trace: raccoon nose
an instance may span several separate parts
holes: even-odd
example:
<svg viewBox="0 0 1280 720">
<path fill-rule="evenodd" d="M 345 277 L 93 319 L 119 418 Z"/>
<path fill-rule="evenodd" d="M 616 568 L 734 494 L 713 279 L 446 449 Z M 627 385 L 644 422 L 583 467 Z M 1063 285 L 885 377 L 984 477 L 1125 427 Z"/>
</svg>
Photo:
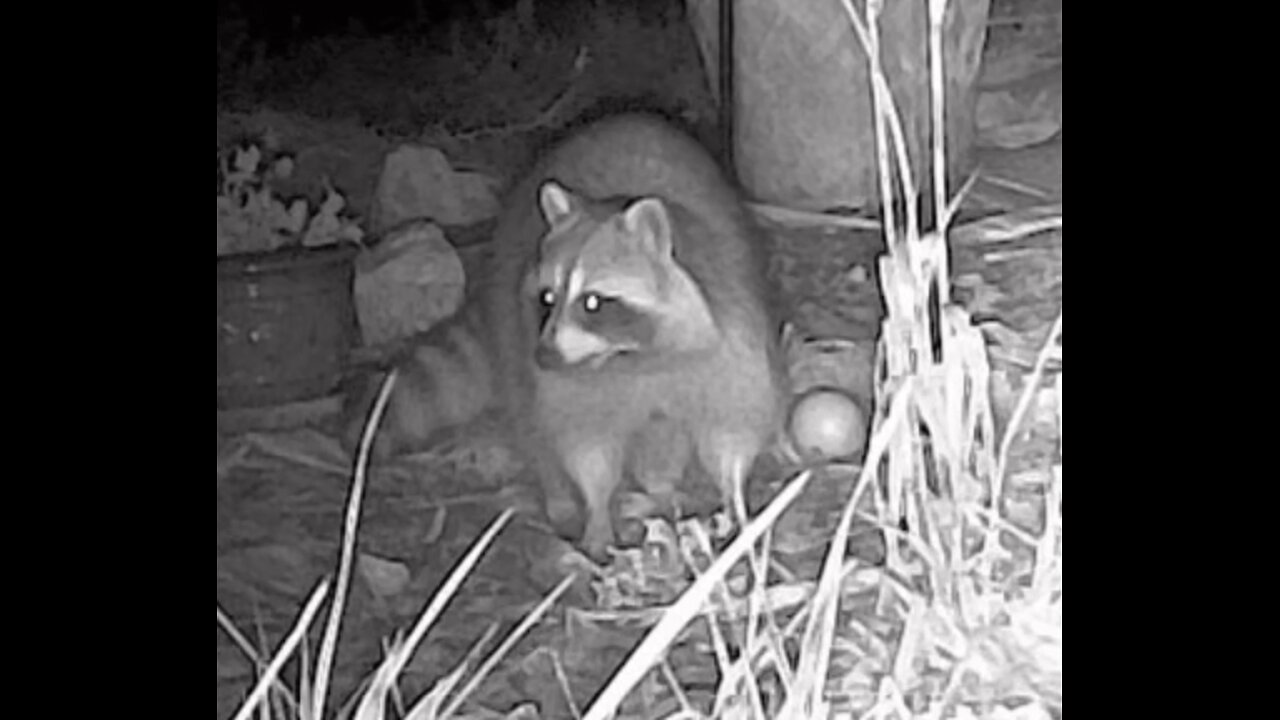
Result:
<svg viewBox="0 0 1280 720">
<path fill-rule="evenodd" d="M 535 361 L 539 368 L 548 371 L 552 371 L 564 368 L 566 364 L 565 358 L 562 354 L 551 342 L 545 338 L 538 344 L 535 354 Z"/>
</svg>

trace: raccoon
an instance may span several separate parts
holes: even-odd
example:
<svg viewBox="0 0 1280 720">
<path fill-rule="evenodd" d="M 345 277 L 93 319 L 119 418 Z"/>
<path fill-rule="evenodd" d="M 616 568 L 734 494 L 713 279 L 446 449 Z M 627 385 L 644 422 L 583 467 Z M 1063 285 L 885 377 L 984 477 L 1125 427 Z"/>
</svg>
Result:
<svg viewBox="0 0 1280 720">
<path fill-rule="evenodd" d="M 381 454 L 426 443 L 433 433 L 496 405 L 502 412 L 517 448 L 544 484 L 548 516 L 559 528 L 582 519 L 581 547 L 597 557 L 614 538 L 609 503 L 639 455 L 657 453 L 653 437 L 671 438 L 674 456 L 657 463 L 667 478 L 682 466 L 695 464 L 717 481 L 721 498 L 742 513 L 741 484 L 756 459 L 780 430 L 786 384 L 778 347 L 778 324 L 763 268 L 762 241 L 735 192 L 702 146 L 660 118 L 625 114 L 580 128 L 542 157 L 508 198 L 495 230 L 494 253 L 483 284 L 458 318 L 425 337 L 401 361 L 402 376 L 384 424 Z"/>
<path fill-rule="evenodd" d="M 493 348 L 485 333 L 482 305 L 471 299 L 453 316 L 406 343 L 387 364 L 398 371 L 397 385 L 389 398 L 385 418 L 373 445 L 373 457 L 384 461 L 396 455 L 426 450 L 437 445 L 443 433 L 466 424 L 495 407 Z M 365 369 L 349 385 L 343 414 L 344 422 L 343 444 L 352 452 L 358 448 L 367 419 L 386 374 Z"/>
</svg>

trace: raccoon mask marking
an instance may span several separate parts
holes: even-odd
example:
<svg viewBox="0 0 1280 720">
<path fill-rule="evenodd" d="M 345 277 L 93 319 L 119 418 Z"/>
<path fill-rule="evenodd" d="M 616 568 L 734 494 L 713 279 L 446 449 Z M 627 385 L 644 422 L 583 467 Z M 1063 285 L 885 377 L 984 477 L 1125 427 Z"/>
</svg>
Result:
<svg viewBox="0 0 1280 720">
<path fill-rule="evenodd" d="M 550 230 L 542 241 L 542 259 L 538 272 L 538 290 L 543 316 L 537 362 L 546 371 L 581 365 L 597 369 L 616 357 L 663 351 L 695 350 L 709 345 L 720 337 L 709 307 L 695 279 L 676 261 L 674 208 L 657 196 L 627 201 L 595 201 L 580 197 L 553 181 L 547 181 L 540 190 L 540 208 Z"/>
</svg>

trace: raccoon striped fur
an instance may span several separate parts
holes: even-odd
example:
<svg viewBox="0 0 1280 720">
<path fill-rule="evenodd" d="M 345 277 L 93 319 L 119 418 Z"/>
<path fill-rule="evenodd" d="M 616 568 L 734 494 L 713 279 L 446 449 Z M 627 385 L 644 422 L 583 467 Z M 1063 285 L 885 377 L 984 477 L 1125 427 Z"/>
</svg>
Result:
<svg viewBox="0 0 1280 720">
<path fill-rule="evenodd" d="M 723 501 L 741 504 L 741 485 L 758 455 L 771 444 L 782 423 L 785 387 L 771 294 L 765 280 L 762 239 L 712 158 L 692 139 L 656 117 L 625 114 L 587 125 L 547 152 L 509 196 L 496 228 L 492 258 L 482 282 L 459 316 L 426 335 L 399 362 L 401 374 L 380 438 L 380 456 L 426 445 L 436 431 L 467 421 L 488 408 L 501 409 L 515 446 L 543 482 L 549 518 L 559 527 L 584 519 L 581 547 L 599 557 L 614 538 L 609 502 L 627 474 L 658 466 L 666 484 L 681 467 L 695 465 L 717 480 Z M 670 438 L 672 457 L 654 458 L 661 450 L 654 437 Z"/>
</svg>

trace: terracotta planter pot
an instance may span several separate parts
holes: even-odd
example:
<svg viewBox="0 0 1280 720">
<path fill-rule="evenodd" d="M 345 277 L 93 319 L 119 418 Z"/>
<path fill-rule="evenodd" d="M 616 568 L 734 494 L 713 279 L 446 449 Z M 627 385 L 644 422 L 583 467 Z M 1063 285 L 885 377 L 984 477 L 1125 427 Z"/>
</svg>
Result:
<svg viewBox="0 0 1280 720">
<path fill-rule="evenodd" d="M 218 258 L 217 307 L 217 403 L 218 411 L 275 406 L 316 399 L 332 393 L 338 386 L 357 331 L 352 295 L 356 249 L 352 245 L 318 249 L 294 249 L 262 254 Z"/>
</svg>

